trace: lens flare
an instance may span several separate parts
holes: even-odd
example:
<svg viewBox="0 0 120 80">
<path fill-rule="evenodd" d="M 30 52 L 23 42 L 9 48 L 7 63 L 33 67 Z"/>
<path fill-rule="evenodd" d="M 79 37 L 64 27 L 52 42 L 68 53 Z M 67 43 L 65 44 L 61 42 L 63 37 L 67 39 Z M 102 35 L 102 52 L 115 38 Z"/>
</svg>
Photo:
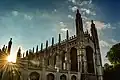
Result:
<svg viewBox="0 0 120 80">
<path fill-rule="evenodd" d="M 16 59 L 14 55 L 9 55 L 7 61 L 8 59 L 8 62 L 16 63 Z"/>
</svg>

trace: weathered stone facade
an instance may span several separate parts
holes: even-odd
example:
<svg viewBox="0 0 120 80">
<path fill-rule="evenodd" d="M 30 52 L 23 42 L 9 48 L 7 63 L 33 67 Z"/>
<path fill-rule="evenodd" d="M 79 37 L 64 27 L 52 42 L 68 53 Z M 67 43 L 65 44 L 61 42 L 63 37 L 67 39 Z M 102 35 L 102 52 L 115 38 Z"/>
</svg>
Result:
<svg viewBox="0 0 120 80">
<path fill-rule="evenodd" d="M 20 49 L 17 56 L 17 64 L 22 63 L 22 65 L 19 69 L 19 70 L 21 74 L 21 79 L 24 80 L 103 80 L 102 74 L 103 76 L 102 69 L 101 55 L 100 53 L 99 42 L 96 27 L 95 29 L 95 25 L 92 20 L 91 25 L 91 37 L 87 30 L 85 33 L 83 30 L 83 25 L 81 15 L 79 12 L 79 10 L 77 10 L 76 17 L 76 21 L 75 19 L 76 25 L 76 35 L 69 37 L 69 33 L 67 29 L 66 35 L 66 39 L 63 41 L 61 41 L 61 36 L 59 33 L 59 42 L 55 44 L 54 43 L 54 38 L 52 38 L 52 45 L 50 46 L 48 46 L 48 41 L 46 41 L 46 47 L 47 48 L 43 49 L 43 44 L 41 44 L 41 49 L 42 50 L 38 51 L 38 45 L 35 53 L 34 51 L 34 47 L 33 50 L 26 51 L 26 57 L 20 58 Z"/>
</svg>

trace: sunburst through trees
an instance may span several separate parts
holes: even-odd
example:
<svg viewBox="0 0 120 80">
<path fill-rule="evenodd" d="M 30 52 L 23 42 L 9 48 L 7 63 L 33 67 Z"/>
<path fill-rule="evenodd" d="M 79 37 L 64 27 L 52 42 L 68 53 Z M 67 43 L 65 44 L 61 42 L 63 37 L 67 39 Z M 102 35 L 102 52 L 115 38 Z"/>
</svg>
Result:
<svg viewBox="0 0 120 80">
<path fill-rule="evenodd" d="M 21 74 L 19 70 L 21 69 L 19 68 L 23 68 L 22 61 L 23 60 L 19 61 L 21 60 L 15 58 L 15 55 L 11 54 L 10 55 L 10 51 L 9 53 L 10 49 L 7 49 L 12 47 L 11 46 L 10 44 L 12 44 L 11 41 L 11 39 L 8 44 L 8 48 L 7 47 L 6 48 L 4 44 L 4 46 L 1 50 L 0 48 L 0 80 L 21 80 L 22 79 Z"/>
</svg>

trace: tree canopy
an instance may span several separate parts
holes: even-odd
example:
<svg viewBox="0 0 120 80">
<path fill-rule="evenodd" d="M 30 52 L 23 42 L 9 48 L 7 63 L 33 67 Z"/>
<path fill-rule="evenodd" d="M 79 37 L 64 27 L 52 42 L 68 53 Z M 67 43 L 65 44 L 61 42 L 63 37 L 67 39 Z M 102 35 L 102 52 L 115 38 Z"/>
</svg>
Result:
<svg viewBox="0 0 120 80">
<path fill-rule="evenodd" d="M 109 65 L 107 62 L 104 66 L 104 75 L 103 76 L 104 80 L 120 80 L 119 73 L 120 75 L 120 43 L 118 43 L 114 45 L 113 44 L 112 49 L 111 47 L 109 51 L 108 51 L 106 56 L 111 63 L 113 65 Z"/>
<path fill-rule="evenodd" d="M 113 45 L 112 48 L 111 47 L 109 51 L 108 51 L 106 56 L 111 63 L 112 64 L 119 64 L 120 62 L 120 43 Z"/>
</svg>

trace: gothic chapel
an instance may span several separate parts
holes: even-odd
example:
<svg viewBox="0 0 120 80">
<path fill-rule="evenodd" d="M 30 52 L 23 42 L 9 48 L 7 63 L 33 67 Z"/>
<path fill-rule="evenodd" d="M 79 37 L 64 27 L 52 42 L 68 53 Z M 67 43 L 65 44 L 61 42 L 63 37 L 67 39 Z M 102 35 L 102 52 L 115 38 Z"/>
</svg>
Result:
<svg viewBox="0 0 120 80">
<path fill-rule="evenodd" d="M 100 51 L 99 42 L 97 31 L 97 30 L 93 21 L 92 19 L 91 24 L 91 37 L 87 30 L 84 33 L 83 28 L 83 24 L 82 20 L 81 15 L 79 12 L 79 10 L 77 10 L 75 22 L 76 24 L 76 35 L 69 37 L 69 32 L 67 29 L 66 35 L 66 39 L 62 41 L 61 40 L 61 35 L 59 34 L 59 42 L 54 44 L 54 39 L 52 36 L 52 45 L 50 46 L 48 46 L 48 41 L 46 41 L 46 47 L 47 48 L 43 49 L 43 42 L 41 45 L 41 49 L 39 52 L 38 47 L 38 45 L 35 52 L 34 49 L 35 48 L 29 50 L 24 53 L 22 59 L 21 56 L 21 49 L 19 49 L 17 56 L 17 64 L 21 64 L 20 68 L 19 69 L 21 75 L 20 80 L 103 80 L 103 77 L 102 64 Z M 26 53 L 26 57 L 25 55 Z"/>
</svg>

